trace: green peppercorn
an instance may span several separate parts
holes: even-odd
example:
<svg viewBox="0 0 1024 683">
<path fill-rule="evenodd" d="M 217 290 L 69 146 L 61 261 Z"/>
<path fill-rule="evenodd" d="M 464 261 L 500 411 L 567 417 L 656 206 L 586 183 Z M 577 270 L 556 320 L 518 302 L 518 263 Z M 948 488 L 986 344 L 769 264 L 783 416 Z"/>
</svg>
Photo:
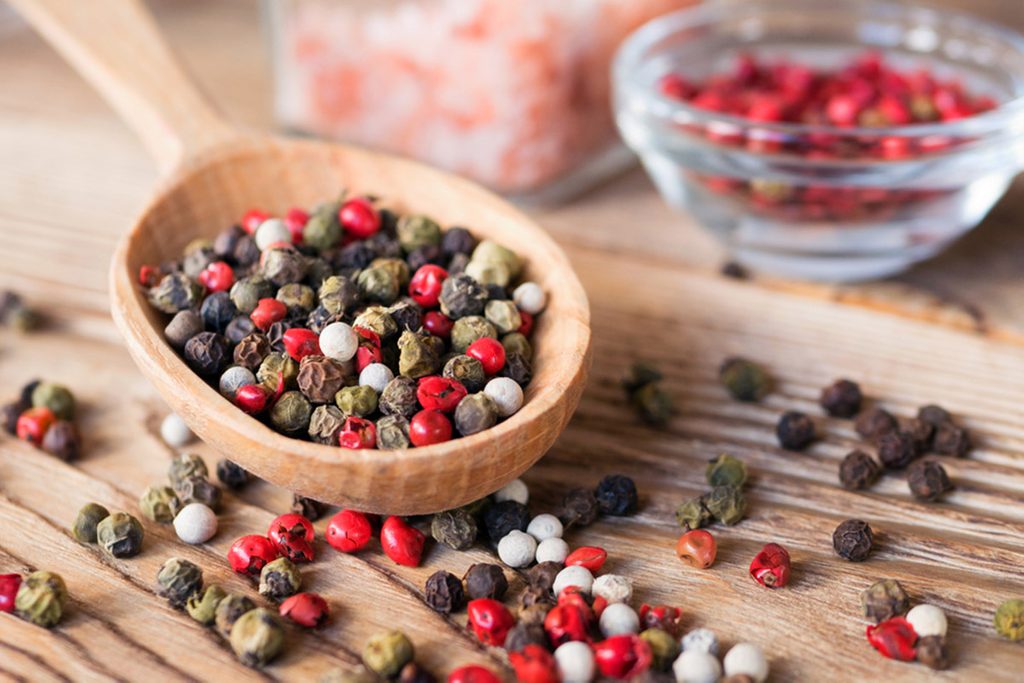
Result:
<svg viewBox="0 0 1024 683">
<path fill-rule="evenodd" d="M 141 498 L 139 504 L 142 514 L 149 520 L 162 524 L 169 524 L 173 522 L 175 516 L 182 506 L 181 502 L 172 488 L 167 486 L 151 486 L 146 489 Z"/>
<path fill-rule="evenodd" d="M 173 314 L 179 311 L 197 307 L 203 295 L 203 288 L 184 273 L 176 272 L 164 276 L 157 285 L 150 290 L 148 297 L 151 304 L 157 309 L 164 313 Z"/>
<path fill-rule="evenodd" d="M 501 338 L 501 342 L 508 356 L 514 353 L 518 353 L 528 360 L 531 360 L 533 356 L 533 349 L 532 345 L 524 334 L 517 332 L 513 332 L 505 335 Z"/>
<path fill-rule="evenodd" d="M 706 472 L 707 481 L 712 487 L 725 485 L 742 488 L 747 478 L 747 469 L 744 462 L 730 455 L 724 454 L 709 462 Z"/>
<path fill-rule="evenodd" d="M 341 410 L 333 405 L 320 405 L 313 410 L 307 432 L 312 440 L 318 443 L 329 445 L 338 445 L 338 435 L 344 424 L 345 418 Z"/>
<path fill-rule="evenodd" d="M 390 271 L 394 276 L 398 284 L 399 288 L 406 288 L 410 282 L 411 276 L 409 265 L 405 260 L 398 258 L 388 257 L 374 259 L 370 264 L 370 268 L 383 268 Z"/>
<path fill-rule="evenodd" d="M 88 503 L 80 509 L 72 526 L 71 531 L 75 539 L 82 543 L 97 543 L 97 525 L 110 514 L 106 508 L 96 503 Z"/>
<path fill-rule="evenodd" d="M 215 610 L 215 629 L 225 640 L 230 638 L 232 628 L 238 619 L 246 613 L 255 609 L 256 605 L 249 597 L 238 594 L 230 593 L 221 600 Z"/>
<path fill-rule="evenodd" d="M 15 598 L 15 611 L 19 617 L 33 624 L 46 628 L 52 628 L 60 621 L 68 596 L 66 585 L 59 574 L 45 571 L 37 571 L 28 575 L 21 584 Z"/>
<path fill-rule="evenodd" d="M 724 485 L 715 487 L 703 497 L 703 504 L 716 520 L 730 526 L 736 524 L 743 519 L 746 511 L 746 502 L 742 492 L 738 487 Z"/>
<path fill-rule="evenodd" d="M 421 247 L 428 246 L 440 246 L 442 235 L 440 227 L 434 220 L 422 215 L 407 215 L 399 219 L 396 227 L 398 240 L 404 252 L 409 253 Z"/>
<path fill-rule="evenodd" d="M 270 281 L 261 275 L 251 275 L 235 282 L 229 291 L 229 297 L 239 312 L 247 315 L 252 313 L 261 299 L 273 297 L 275 288 Z"/>
<path fill-rule="evenodd" d="M 432 342 L 426 341 L 431 335 L 418 334 L 410 331 L 404 331 L 398 341 L 399 355 L 399 371 L 401 375 L 416 379 L 436 373 L 439 368 L 440 358 Z"/>
<path fill-rule="evenodd" d="M 399 283 L 394 270 L 386 267 L 370 267 L 361 271 L 357 277 L 356 283 L 363 298 L 367 301 L 389 305 L 397 299 L 399 292 Z"/>
<path fill-rule="evenodd" d="M 278 291 L 275 298 L 286 305 L 289 316 L 296 317 L 308 315 L 317 305 L 316 295 L 313 289 L 307 285 L 296 283 L 290 283 L 281 287 Z"/>
<path fill-rule="evenodd" d="M 660 383 L 652 382 L 640 388 L 630 396 L 630 403 L 634 410 L 646 424 L 658 427 L 666 424 L 674 411 L 674 404 L 670 395 L 661 388 Z"/>
<path fill-rule="evenodd" d="M 280 432 L 291 433 L 308 430 L 309 423 L 312 412 L 312 406 L 307 398 L 298 391 L 287 391 L 278 399 L 270 410 L 269 419 L 274 428 Z"/>
<path fill-rule="evenodd" d="M 668 671 L 675 660 L 681 652 L 681 646 L 679 640 L 664 630 L 657 628 L 649 628 L 640 633 L 639 637 L 649 645 L 652 656 L 652 667 L 655 671 L 664 672 Z"/>
<path fill-rule="evenodd" d="M 444 377 L 456 380 L 463 384 L 468 393 L 477 393 L 483 390 L 486 385 L 488 378 L 481 362 L 477 359 L 466 355 L 461 354 L 452 357 L 445 363 L 442 373 Z"/>
<path fill-rule="evenodd" d="M 465 550 L 473 545 L 478 535 L 478 526 L 472 513 L 464 508 L 457 509 L 438 513 L 433 516 L 431 526 L 431 534 L 436 541 L 455 550 Z"/>
<path fill-rule="evenodd" d="M 493 300 L 486 303 L 485 308 L 485 317 L 497 330 L 500 334 L 507 334 L 516 332 L 522 326 L 522 319 L 519 311 L 515 304 L 509 300 Z"/>
<path fill-rule="evenodd" d="M 503 264 L 507 269 L 512 279 L 518 278 L 522 271 L 522 262 L 519 256 L 513 251 L 490 240 L 482 240 L 472 252 L 471 262 L 476 262 L 494 264 Z"/>
<path fill-rule="evenodd" d="M 265 564 L 260 573 L 259 592 L 263 596 L 276 602 L 280 602 L 286 598 L 300 591 L 302 580 L 301 574 L 298 568 L 292 561 L 284 556 Z"/>
<path fill-rule="evenodd" d="M 217 606 L 229 595 L 220 585 L 214 584 L 207 587 L 202 593 L 196 592 L 187 600 L 185 608 L 188 614 L 196 621 L 205 626 L 209 626 L 214 623 Z"/>
<path fill-rule="evenodd" d="M 204 478 L 208 477 L 208 470 L 202 458 L 198 454 L 182 453 L 172 460 L 168 473 L 168 477 L 172 487 L 177 488 L 180 483 L 186 479 L 193 477 L 200 477 Z"/>
<path fill-rule="evenodd" d="M 326 278 L 321 284 L 318 291 L 320 305 L 333 315 L 340 315 L 344 314 L 358 303 L 360 296 L 359 289 L 354 282 L 345 276 L 336 275 Z"/>
<path fill-rule="evenodd" d="M 376 412 L 378 404 L 378 397 L 376 391 L 371 387 L 366 385 L 343 387 L 335 396 L 336 405 L 346 417 L 353 416 L 366 417 Z"/>
<path fill-rule="evenodd" d="M 324 252 L 336 247 L 341 240 L 343 231 L 337 216 L 337 212 L 319 211 L 310 216 L 303 229 L 302 244 L 308 246 L 319 252 Z"/>
<path fill-rule="evenodd" d="M 368 668 L 384 678 L 391 678 L 397 676 L 401 669 L 414 658 L 414 648 L 412 643 L 405 634 L 397 630 L 392 630 L 375 634 L 369 640 L 363 650 L 362 655 L 363 662 Z"/>
<path fill-rule="evenodd" d="M 417 395 L 417 386 L 416 381 L 408 377 L 400 376 L 391 380 L 385 387 L 378 400 L 381 412 L 386 415 L 401 415 L 410 419 L 419 409 Z"/>
<path fill-rule="evenodd" d="M 201 503 L 215 511 L 219 509 L 222 497 L 222 492 L 219 486 L 204 477 L 195 476 L 181 480 L 175 488 L 175 492 L 179 499 L 182 507 L 194 503 Z"/>
<path fill-rule="evenodd" d="M 303 280 L 308 269 L 308 260 L 293 247 L 289 246 L 275 247 L 264 251 L 261 260 L 260 273 L 278 287 Z"/>
<path fill-rule="evenodd" d="M 494 325 L 481 316 L 467 316 L 454 321 L 451 332 L 451 348 L 458 353 L 464 353 L 471 344 L 481 338 L 491 338 L 496 339 L 498 335 Z"/>
<path fill-rule="evenodd" d="M 491 285 L 503 288 L 507 287 L 511 281 L 512 277 L 507 264 L 503 262 L 499 262 L 495 261 L 491 262 L 471 259 L 465 268 L 464 272 L 482 285 L 491 286 Z"/>
<path fill-rule="evenodd" d="M 285 636 L 285 631 L 276 613 L 264 608 L 256 608 L 245 613 L 233 624 L 230 635 L 230 644 L 237 657 L 244 665 L 255 668 L 261 668 L 278 656 L 283 648 Z"/>
<path fill-rule="evenodd" d="M 704 527 L 711 521 L 712 517 L 711 513 L 704 504 L 703 496 L 698 496 L 687 501 L 680 505 L 676 511 L 676 519 L 680 526 L 687 530 L 692 530 Z"/>
<path fill-rule="evenodd" d="M 126 512 L 115 512 L 103 519 L 97 526 L 97 541 L 101 548 L 110 555 L 116 558 L 122 558 L 133 557 L 141 551 L 144 535 L 143 527 L 136 518 Z"/>
<path fill-rule="evenodd" d="M 256 372 L 257 381 L 266 389 L 272 393 L 276 391 L 282 378 L 286 388 L 295 386 L 300 366 L 285 352 L 272 352 L 265 357 Z"/>
<path fill-rule="evenodd" d="M 378 420 L 376 424 L 377 434 L 377 448 L 384 450 L 395 450 L 407 448 L 411 445 L 409 434 L 410 423 L 408 419 L 400 415 L 388 415 Z"/>
<path fill-rule="evenodd" d="M 194 595 L 197 595 L 202 588 L 203 578 L 202 570 L 195 564 L 183 558 L 173 557 L 163 563 L 157 575 L 157 582 L 159 586 L 159 595 L 166 598 L 171 606 L 176 609 L 183 609 Z"/>
<path fill-rule="evenodd" d="M 70 391 L 65 386 L 47 382 L 43 382 L 38 385 L 32 393 L 31 400 L 33 407 L 47 407 L 61 420 L 73 420 L 75 409 L 75 400 Z"/>
<path fill-rule="evenodd" d="M 725 360 L 719 369 L 719 378 L 734 399 L 747 402 L 755 402 L 760 400 L 772 389 L 772 380 L 762 367 L 744 358 L 733 357 Z"/>
<path fill-rule="evenodd" d="M 996 610 L 994 620 L 995 629 L 999 635 L 1013 641 L 1024 641 L 1024 599 L 1010 599 L 1003 602 Z"/>
<path fill-rule="evenodd" d="M 369 306 L 358 315 L 353 322 L 353 326 L 363 328 L 371 331 L 378 335 L 382 340 L 388 339 L 398 333 L 399 329 L 395 320 L 384 306 Z"/>
<path fill-rule="evenodd" d="M 490 428 L 497 423 L 498 413 L 495 403 L 489 396 L 481 392 L 468 395 L 461 400 L 457 406 L 454 415 L 455 426 L 461 434 L 468 436 Z"/>
<path fill-rule="evenodd" d="M 388 313 L 396 323 L 399 331 L 409 330 L 412 331 L 418 331 L 423 325 L 423 309 L 414 301 L 407 298 L 403 298 L 398 301 L 387 309 Z"/>
</svg>

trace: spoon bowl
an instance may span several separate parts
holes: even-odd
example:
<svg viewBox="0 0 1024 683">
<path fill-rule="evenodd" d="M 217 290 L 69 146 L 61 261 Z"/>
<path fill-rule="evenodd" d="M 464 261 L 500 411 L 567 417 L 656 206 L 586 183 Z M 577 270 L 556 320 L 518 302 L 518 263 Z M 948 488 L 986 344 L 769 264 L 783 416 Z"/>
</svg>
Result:
<svg viewBox="0 0 1024 683">
<path fill-rule="evenodd" d="M 165 180 L 118 246 L 110 268 L 111 312 L 132 358 L 165 400 L 201 438 L 225 456 L 265 480 L 316 500 L 371 512 L 407 515 L 450 509 L 483 497 L 521 474 L 549 449 L 577 407 L 590 361 L 589 309 L 586 296 L 564 253 L 543 230 L 515 208 L 475 184 L 418 163 L 349 146 L 242 134 L 225 124 L 194 89 L 160 39 L 158 31 L 137 0 L 14 0 L 14 4 L 101 92 L 140 135 L 165 171 Z M 350 450 L 285 437 L 241 411 L 195 374 L 162 337 L 167 318 L 150 306 L 136 278 L 141 266 L 178 258 L 186 244 L 197 237 L 210 238 L 239 219 L 246 209 L 257 207 L 279 215 L 292 206 L 311 206 L 344 190 L 395 200 L 402 211 L 428 214 L 444 225 L 464 225 L 479 237 L 490 238 L 518 252 L 525 259 L 525 278 L 538 282 L 548 294 L 548 306 L 534 328 L 534 374 L 521 411 L 485 432 L 431 446 L 394 451 Z M 129 36 L 128 45 L 95 37 L 98 24 L 107 33 Z"/>
</svg>

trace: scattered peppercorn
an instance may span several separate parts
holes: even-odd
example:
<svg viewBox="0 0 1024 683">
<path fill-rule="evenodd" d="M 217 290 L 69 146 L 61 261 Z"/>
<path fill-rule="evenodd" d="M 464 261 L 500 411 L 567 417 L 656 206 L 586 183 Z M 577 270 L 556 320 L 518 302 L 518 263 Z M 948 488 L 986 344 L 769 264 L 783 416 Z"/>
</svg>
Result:
<svg viewBox="0 0 1024 683">
<path fill-rule="evenodd" d="M 449 572 L 441 570 L 431 575 L 426 581 L 424 599 L 427 605 L 436 611 L 445 614 L 459 611 L 465 603 L 465 595 L 462 582 L 459 578 Z"/>
<path fill-rule="evenodd" d="M 230 593 L 220 601 L 215 610 L 215 618 L 214 623 L 217 631 L 224 639 L 229 639 L 235 622 L 246 613 L 256 608 L 255 604 L 249 597 L 238 594 Z"/>
<path fill-rule="evenodd" d="M 663 377 L 662 373 L 649 363 L 637 362 L 631 367 L 630 374 L 622 380 L 622 385 L 630 404 L 641 419 L 652 426 L 662 426 L 666 424 L 674 411 L 674 406 L 672 398 L 661 386 Z"/>
<path fill-rule="evenodd" d="M 911 625 L 903 617 L 893 617 L 876 625 L 868 625 L 866 632 L 869 643 L 885 657 L 901 661 L 912 661 L 916 656 L 915 645 L 917 641 L 917 635 Z"/>
<path fill-rule="evenodd" d="M 851 561 L 858 562 L 865 560 L 871 552 L 873 543 L 873 532 L 868 523 L 857 519 L 851 519 L 843 522 L 838 525 L 833 534 L 833 548 L 839 556 Z"/>
<path fill-rule="evenodd" d="M 504 500 L 494 504 L 484 513 L 484 520 L 488 538 L 495 545 L 510 532 L 514 530 L 525 531 L 528 527 L 530 517 L 527 506 L 514 500 Z"/>
<path fill-rule="evenodd" d="M 638 496 L 635 484 L 631 478 L 623 475 L 608 475 L 603 478 L 596 488 L 595 495 L 601 513 L 616 516 L 622 516 L 634 514 L 638 507 Z"/>
<path fill-rule="evenodd" d="M 874 623 L 880 623 L 893 617 L 905 615 L 910 606 L 908 596 L 899 582 L 893 579 L 886 579 L 875 582 L 861 594 L 861 603 L 864 615 Z"/>
<path fill-rule="evenodd" d="M 933 442 L 933 448 L 936 453 L 943 455 L 950 455 L 958 457 L 964 457 L 972 446 L 968 431 L 947 420 L 936 427 Z"/>
<path fill-rule="evenodd" d="M 741 460 L 727 454 L 723 454 L 710 462 L 706 470 L 706 477 L 709 484 L 713 487 L 728 485 L 737 488 L 742 488 L 747 478 L 747 471 L 746 464 Z"/>
<path fill-rule="evenodd" d="M 746 501 L 741 489 L 733 486 L 724 485 L 715 487 L 707 494 L 701 497 L 701 503 L 711 516 L 716 520 L 728 526 L 735 525 L 744 518 L 746 511 Z"/>
<path fill-rule="evenodd" d="M 160 588 L 158 593 L 167 599 L 170 605 L 176 609 L 184 609 L 190 599 L 201 591 L 203 583 L 203 577 L 202 570 L 195 564 L 185 559 L 174 557 L 164 562 L 157 574 L 157 582 Z"/>
<path fill-rule="evenodd" d="M 881 473 L 881 469 L 877 462 L 868 454 L 860 450 L 853 450 L 845 456 L 839 467 L 839 479 L 842 486 L 848 490 L 857 490 L 866 488 L 874 483 Z"/>
<path fill-rule="evenodd" d="M 280 557 L 264 565 L 260 573 L 259 593 L 265 597 L 275 602 L 280 602 L 296 593 L 301 589 L 302 579 L 299 569 L 288 557 Z"/>
<path fill-rule="evenodd" d="M 472 546 L 478 536 L 478 529 L 475 518 L 464 508 L 457 509 L 438 513 L 433 516 L 431 526 L 431 533 L 434 540 L 455 550 L 464 550 Z"/>
<path fill-rule="evenodd" d="M 263 667 L 279 655 L 284 646 L 285 632 L 276 613 L 264 608 L 256 608 L 242 614 L 232 626 L 229 641 L 235 654 L 244 665 L 255 668 Z"/>
<path fill-rule="evenodd" d="M 46 571 L 34 571 L 21 581 L 14 603 L 15 613 L 21 618 L 43 628 L 52 628 L 61 620 L 68 597 L 67 589 L 62 577 L 55 573 Z"/>
<path fill-rule="evenodd" d="M 400 631 L 392 630 L 376 634 L 367 641 L 362 653 L 362 660 L 365 666 L 384 678 L 392 678 L 398 675 L 404 666 L 414 659 L 414 648 L 412 643 L 406 635 Z"/>
<path fill-rule="evenodd" d="M 380 536 L 381 546 L 386 555 L 399 565 L 414 567 L 419 566 L 424 549 L 425 537 L 423 533 L 406 523 L 402 518 L 395 516 L 389 516 L 383 523 Z"/>
<path fill-rule="evenodd" d="M 902 431 L 893 431 L 882 435 L 878 442 L 878 454 L 883 466 L 889 469 L 904 469 L 920 455 L 912 435 Z"/>
<path fill-rule="evenodd" d="M 776 429 L 776 434 L 781 447 L 790 450 L 802 450 L 810 444 L 815 438 L 815 426 L 813 422 L 806 414 L 796 411 L 788 411 L 779 418 Z"/>
<path fill-rule="evenodd" d="M 919 500 L 928 501 L 934 501 L 953 488 L 945 469 L 941 464 L 933 460 L 917 461 L 908 468 L 907 479 L 908 485 L 913 496 Z"/>
<path fill-rule="evenodd" d="M 328 602 L 318 594 L 305 592 L 291 596 L 281 603 L 279 611 L 281 616 L 301 626 L 308 628 L 318 628 L 328 621 L 330 612 Z"/>
<path fill-rule="evenodd" d="M 854 416 L 860 411 L 862 396 L 859 385 L 847 379 L 840 379 L 821 391 L 820 404 L 827 414 L 833 417 L 850 418 Z"/>
<path fill-rule="evenodd" d="M 141 551 L 144 535 L 143 527 L 136 518 L 126 512 L 115 512 L 101 520 L 96 528 L 97 541 L 100 547 L 110 555 L 116 558 L 122 558 L 133 557 Z"/>
<path fill-rule="evenodd" d="M 718 371 L 720 380 L 732 397 L 737 400 L 747 402 L 758 402 L 772 390 L 772 380 L 762 367 L 753 362 L 743 358 L 733 357 L 725 360 Z"/>
<path fill-rule="evenodd" d="M 216 471 L 218 480 L 227 488 L 233 490 L 238 490 L 244 487 L 250 481 L 250 475 L 245 469 L 232 461 L 227 459 L 222 459 L 217 462 Z"/>
<path fill-rule="evenodd" d="M 599 504 L 593 490 L 577 488 L 569 491 L 563 499 L 559 517 L 566 529 L 573 527 L 585 527 L 597 520 L 600 512 Z"/>
<path fill-rule="evenodd" d="M 72 422 L 65 420 L 56 420 L 46 431 L 42 439 L 41 448 L 52 455 L 66 462 L 77 459 L 81 451 L 81 442 L 78 430 Z"/>
<path fill-rule="evenodd" d="M 71 531 L 76 540 L 82 543 L 97 543 L 97 527 L 101 521 L 109 516 L 109 511 L 104 507 L 95 503 L 88 503 L 80 509 L 72 526 Z"/>
<path fill-rule="evenodd" d="M 465 586 L 465 592 L 469 599 L 474 600 L 485 598 L 499 600 L 503 599 L 508 589 L 509 585 L 503 569 L 499 565 L 482 563 L 476 563 L 469 567 L 463 579 Z"/>
<path fill-rule="evenodd" d="M 855 429 L 860 436 L 870 443 L 877 444 L 883 435 L 898 430 L 898 422 L 892 414 L 881 408 L 875 407 L 860 413 L 855 420 Z"/>
<path fill-rule="evenodd" d="M 294 493 L 291 511 L 301 515 L 311 521 L 318 521 L 326 512 L 327 506 L 320 502 Z"/>
<path fill-rule="evenodd" d="M 207 587 L 201 592 L 193 593 L 188 599 L 185 605 L 186 612 L 196 621 L 205 626 L 209 626 L 214 623 L 217 607 L 229 595 L 220 585 L 214 584 Z"/>
<path fill-rule="evenodd" d="M 941 636 L 926 636 L 920 638 L 917 643 L 915 650 L 917 660 L 932 669 L 937 670 L 943 670 L 949 667 L 949 658 L 948 651 L 945 644 L 945 638 Z"/>
<path fill-rule="evenodd" d="M 996 631 L 999 635 L 1013 641 L 1024 641 L 1024 599 L 1010 599 L 1005 601 L 997 608 L 994 618 L 994 623 Z"/>
<path fill-rule="evenodd" d="M 683 534 L 678 540 L 676 546 L 676 554 L 685 564 L 700 569 L 707 569 L 713 564 L 716 556 L 717 548 L 715 539 L 709 532 L 699 529 L 694 529 Z"/>
<path fill-rule="evenodd" d="M 150 486 L 144 492 L 139 502 L 140 509 L 144 517 L 160 524 L 169 524 L 173 522 L 175 516 L 183 506 L 172 488 L 165 486 Z"/>
<path fill-rule="evenodd" d="M 791 563 L 788 551 L 779 544 L 769 543 L 764 546 L 760 552 L 756 555 L 751 563 L 749 573 L 758 583 L 768 588 L 779 588 L 787 585 L 790 577 Z"/>
</svg>

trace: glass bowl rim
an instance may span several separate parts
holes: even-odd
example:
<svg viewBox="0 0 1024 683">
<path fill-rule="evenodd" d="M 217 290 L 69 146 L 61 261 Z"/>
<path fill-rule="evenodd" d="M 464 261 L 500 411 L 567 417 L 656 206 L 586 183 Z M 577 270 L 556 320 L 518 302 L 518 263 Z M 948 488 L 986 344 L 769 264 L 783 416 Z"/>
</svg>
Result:
<svg viewBox="0 0 1024 683">
<path fill-rule="evenodd" d="M 827 134 L 839 137 L 876 138 L 898 137 L 909 138 L 976 136 L 988 133 L 1005 133 L 1010 123 L 1018 119 L 1024 124 L 1024 88 L 1012 98 L 985 112 L 956 120 L 882 127 L 872 127 L 757 121 L 737 115 L 701 109 L 662 94 L 659 90 L 637 82 L 633 75 L 648 59 L 643 55 L 653 44 L 683 30 L 714 25 L 727 15 L 732 3 L 716 2 L 674 11 L 647 22 L 626 38 L 615 56 L 612 68 L 616 89 L 622 88 L 641 101 L 651 114 L 680 123 L 734 127 L 739 131 L 756 128 L 758 135 L 800 137 L 817 134 Z M 840 0 L 746 0 L 744 7 L 803 9 L 819 12 L 835 11 L 864 15 L 879 13 L 889 18 L 901 17 L 930 19 L 932 23 L 953 22 L 999 38 L 1013 47 L 1024 57 L 1024 34 L 968 13 L 916 4 L 893 3 L 882 0 L 859 0 L 852 5 Z"/>
</svg>

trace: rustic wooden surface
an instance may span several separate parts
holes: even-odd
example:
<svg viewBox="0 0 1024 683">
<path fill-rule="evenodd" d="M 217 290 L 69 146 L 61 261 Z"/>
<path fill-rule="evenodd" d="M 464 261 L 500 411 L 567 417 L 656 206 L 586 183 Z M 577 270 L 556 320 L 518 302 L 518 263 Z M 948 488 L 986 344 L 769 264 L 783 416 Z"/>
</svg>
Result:
<svg viewBox="0 0 1024 683">
<path fill-rule="evenodd" d="M 542 219 L 567 248 L 592 301 L 595 343 L 594 371 L 577 416 L 549 456 L 527 474 L 534 512 L 549 511 L 569 484 L 593 484 L 606 472 L 621 471 L 636 477 L 643 499 L 638 517 L 605 521 L 569 536 L 571 545 L 598 543 L 610 550 L 609 570 L 633 576 L 639 600 L 673 602 L 685 608 L 687 625 L 713 627 L 727 643 L 750 638 L 770 652 L 774 680 L 1018 680 L 1023 648 L 995 638 L 990 616 L 1001 599 L 1024 596 L 1024 432 L 1021 396 L 1024 368 L 1015 221 L 1020 214 L 1020 189 L 956 250 L 892 283 L 832 289 L 777 282 L 737 283 L 713 275 L 721 256 L 699 231 L 662 207 L 640 174 L 633 173 Z M 168 608 L 152 591 L 156 569 L 173 554 L 202 564 L 209 580 L 247 591 L 246 581 L 231 575 L 222 557 L 234 536 L 259 531 L 288 504 L 288 493 L 261 483 L 228 497 L 217 538 L 202 547 L 183 546 L 169 528 L 147 523 L 145 551 L 132 560 L 111 560 L 71 540 L 66 527 L 86 500 L 135 512 L 140 491 L 164 478 L 170 452 L 156 434 L 166 409 L 128 359 L 107 314 L 106 263 L 117 239 L 146 199 L 157 174 L 142 148 L 82 82 L 32 35 L 21 32 L 0 40 L 0 285 L 21 289 L 53 318 L 49 330 L 27 339 L 0 330 L 0 371 L 7 394 L 36 375 L 68 383 L 80 398 L 85 457 L 67 465 L 8 437 L 0 438 L 0 572 L 49 567 L 64 574 L 73 597 L 67 619 L 51 633 L 0 614 L 0 677 L 15 680 L 159 680 L 314 679 L 333 666 L 352 666 L 363 641 L 375 631 L 401 623 L 416 643 L 424 664 L 440 672 L 465 662 L 501 663 L 464 633 L 460 619 L 443 619 L 420 604 L 421 583 L 436 568 L 459 572 L 491 555 L 482 548 L 466 554 L 432 548 L 422 569 L 397 568 L 375 548 L 359 556 L 343 556 L 326 547 L 305 574 L 310 588 L 324 593 L 335 607 L 335 621 L 317 636 L 291 632 L 286 656 L 260 675 L 238 665 L 218 637 Z M 860 380 L 869 394 L 904 415 L 927 400 L 946 404 L 980 435 L 971 458 L 945 462 L 958 489 L 941 504 L 912 503 L 900 477 L 887 477 L 868 493 L 847 493 L 835 486 L 835 468 L 856 439 L 848 422 L 821 419 L 825 440 L 801 455 L 777 450 L 771 433 L 778 413 L 793 406 L 814 413 L 818 389 L 840 374 Z M 175 2 L 161 12 L 161 23 L 215 99 L 236 119 L 257 127 L 268 125 L 267 88 L 252 3 Z M 865 644 L 857 596 L 869 582 L 881 577 L 899 577 L 915 599 L 934 601 L 948 611 L 955 665 L 943 675 L 882 659 Z M 703 462 L 723 450 L 745 458 L 753 469 L 750 517 L 736 528 L 719 530 L 720 560 L 711 572 L 688 571 L 674 559 L 674 505 L 702 489 Z M 628 418 L 616 381 L 636 356 L 660 362 L 681 412 L 663 433 L 643 428 Z M 765 360 L 780 380 L 779 391 L 760 406 L 729 402 L 715 380 L 715 366 L 731 352 Z M 748 559 L 769 539 L 788 545 L 796 566 L 792 588 L 769 593 L 745 576 Z M 868 520 L 879 534 L 879 548 L 865 564 L 849 564 L 832 555 L 829 535 L 837 522 L 853 515 Z M 195 447 L 213 464 L 216 456 L 204 446 Z"/>
</svg>

